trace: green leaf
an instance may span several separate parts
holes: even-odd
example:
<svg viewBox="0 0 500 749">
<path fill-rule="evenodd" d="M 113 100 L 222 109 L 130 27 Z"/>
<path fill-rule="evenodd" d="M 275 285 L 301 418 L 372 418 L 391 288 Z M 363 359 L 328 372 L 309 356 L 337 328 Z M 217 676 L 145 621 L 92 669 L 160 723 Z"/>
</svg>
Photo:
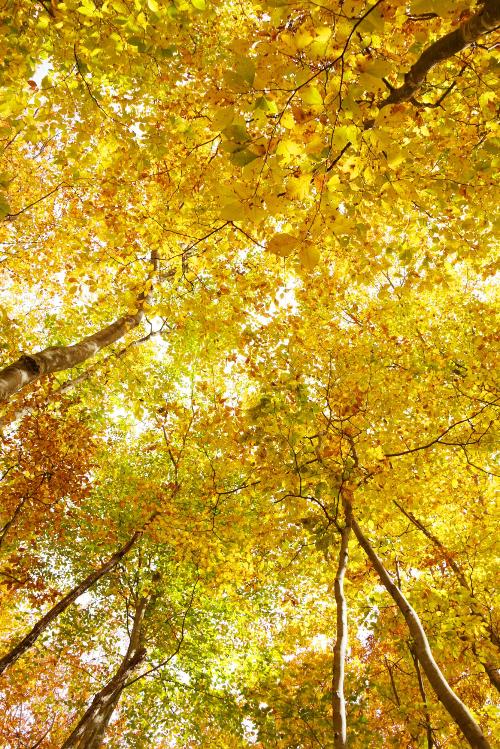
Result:
<svg viewBox="0 0 500 749">
<path fill-rule="evenodd" d="M 10 206 L 5 195 L 1 194 L 0 195 L 0 219 L 4 219 L 10 212 Z"/>
<path fill-rule="evenodd" d="M 248 142 L 250 139 L 249 135 L 245 127 L 237 124 L 232 124 L 227 127 L 222 131 L 226 138 L 231 141 L 235 143 L 242 144 Z"/>
<path fill-rule="evenodd" d="M 251 59 L 247 57 L 243 57 L 238 63 L 236 67 L 236 73 L 247 83 L 251 86 L 253 83 L 255 76 L 255 65 Z"/>
<path fill-rule="evenodd" d="M 245 166 L 253 161 L 259 157 L 259 155 L 253 152 L 248 149 L 244 149 L 236 151 L 231 154 L 230 159 L 231 163 L 241 167 Z"/>
</svg>

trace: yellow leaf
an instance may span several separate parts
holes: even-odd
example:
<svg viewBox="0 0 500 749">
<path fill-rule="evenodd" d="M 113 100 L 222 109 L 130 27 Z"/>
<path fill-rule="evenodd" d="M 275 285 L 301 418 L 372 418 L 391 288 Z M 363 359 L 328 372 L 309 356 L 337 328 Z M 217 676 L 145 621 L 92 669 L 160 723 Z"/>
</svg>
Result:
<svg viewBox="0 0 500 749">
<path fill-rule="evenodd" d="M 243 205 L 239 202 L 234 201 L 227 204 L 222 207 L 220 214 L 221 219 L 228 221 L 236 221 L 240 220 L 244 218 L 244 209 Z"/>
<path fill-rule="evenodd" d="M 307 104 L 311 106 L 323 106 L 323 99 L 317 87 L 313 85 L 309 85 L 302 90 L 301 95 L 302 101 Z"/>
<path fill-rule="evenodd" d="M 374 460 L 378 460 L 380 461 L 385 459 L 385 455 L 383 450 L 381 446 L 379 445 L 373 448 L 368 448 L 367 453 L 369 458 Z"/>
<path fill-rule="evenodd" d="M 287 182 L 286 191 L 287 196 L 291 198 L 295 198 L 302 200 L 308 196 L 310 187 L 311 175 L 306 174 L 295 177 L 290 177 Z"/>
<path fill-rule="evenodd" d="M 287 233 L 280 234 L 276 234 L 271 238 L 267 244 L 267 249 L 274 254 L 280 257 L 288 257 L 297 247 L 299 242 L 297 238 Z"/>
<path fill-rule="evenodd" d="M 346 146 L 348 142 L 352 143 L 357 136 L 357 128 L 352 125 L 347 126 L 336 127 L 332 140 L 332 146 L 334 150 L 341 150 Z"/>
<path fill-rule="evenodd" d="M 313 40 L 313 36 L 306 30 L 300 30 L 295 36 L 295 43 L 298 50 L 303 49 L 309 45 Z"/>
<path fill-rule="evenodd" d="M 373 76 L 378 78 L 382 78 L 388 76 L 393 70 L 393 65 L 389 62 L 385 60 L 380 59 L 372 62 L 366 67 L 365 72 Z"/>
<path fill-rule="evenodd" d="M 390 168 L 395 169 L 403 162 L 405 157 L 402 149 L 398 145 L 394 145 L 389 149 L 387 151 L 387 162 Z"/>
<path fill-rule="evenodd" d="M 333 230 L 336 235 L 350 234 L 354 228 L 354 221 L 338 212 L 335 216 L 332 226 Z"/>
<path fill-rule="evenodd" d="M 494 114 L 496 107 L 495 108 L 496 92 L 489 90 L 487 90 L 479 96 L 479 103 L 482 110 L 486 115 L 490 114 Z"/>
<path fill-rule="evenodd" d="M 338 174 L 334 174 L 328 181 L 326 184 L 327 188 L 330 192 L 334 192 L 337 191 L 341 183 L 341 182 L 340 178 Z"/>
<path fill-rule="evenodd" d="M 377 93 L 382 92 L 386 90 L 386 86 L 381 79 L 369 73 L 365 72 L 359 76 L 359 83 L 362 87 L 364 91 L 371 93 Z"/>
<path fill-rule="evenodd" d="M 332 34 L 332 29 L 328 26 L 323 26 L 315 29 L 316 42 L 323 45 L 326 45 L 330 38 Z"/>
<path fill-rule="evenodd" d="M 301 247 L 299 251 L 299 259 L 302 266 L 307 270 L 312 270 L 318 264 L 320 257 L 320 252 L 318 247 L 315 243 L 311 242 L 304 242 Z"/>
<path fill-rule="evenodd" d="M 293 158 L 302 154 L 302 146 L 298 143 L 293 140 L 289 139 L 283 139 L 279 144 L 276 150 L 277 155 L 280 156 L 285 164 L 290 162 Z"/>
<path fill-rule="evenodd" d="M 285 114 L 281 117 L 280 124 L 285 128 L 289 130 L 293 129 L 295 125 L 295 121 L 291 112 L 285 112 Z"/>
</svg>

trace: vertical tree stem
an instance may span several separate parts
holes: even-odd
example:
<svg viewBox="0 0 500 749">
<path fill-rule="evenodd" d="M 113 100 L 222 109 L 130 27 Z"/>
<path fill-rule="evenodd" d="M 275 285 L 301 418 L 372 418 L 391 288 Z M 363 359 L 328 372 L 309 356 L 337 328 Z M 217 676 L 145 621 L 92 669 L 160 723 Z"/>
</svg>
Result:
<svg viewBox="0 0 500 749">
<path fill-rule="evenodd" d="M 348 630 L 347 607 L 344 591 L 344 580 L 348 562 L 348 546 L 351 528 L 347 523 L 344 528 L 340 531 L 341 537 L 337 569 L 334 584 L 334 589 L 336 605 L 336 638 L 334 646 L 334 653 L 332 679 L 332 716 L 334 735 L 334 749 L 345 749 L 347 745 L 347 727 L 344 688 L 345 662 L 348 639 Z"/>
<path fill-rule="evenodd" d="M 419 690 L 422 699 L 424 714 L 426 731 L 427 749 L 433 749 L 435 745 L 433 738 L 432 726 L 427 701 L 424 685 L 420 669 L 418 658 L 416 654 L 414 646 L 410 643 L 409 648 L 416 672 Z"/>
<path fill-rule="evenodd" d="M 468 592 L 470 599 L 470 607 L 471 613 L 480 618 L 485 624 L 489 639 L 493 646 L 500 650 L 500 641 L 491 621 L 488 620 L 484 613 L 479 607 L 476 602 L 473 591 L 468 583 L 460 566 L 453 557 L 450 552 L 436 535 L 429 530 L 420 519 L 416 518 L 414 514 L 406 510 L 395 500 L 392 501 L 404 515 L 409 519 L 412 524 L 426 536 L 441 553 L 447 564 L 453 572 L 461 587 Z M 465 635 L 465 639 L 471 641 L 471 648 L 472 652 L 482 665 L 493 687 L 500 693 L 500 670 L 493 660 L 483 660 L 478 653 L 476 643 L 472 641 L 472 637 Z"/>
<path fill-rule="evenodd" d="M 491 749 L 490 745 L 479 726 L 474 719 L 467 707 L 459 698 L 452 689 L 436 663 L 429 643 L 419 617 L 406 598 L 396 585 L 358 524 L 353 515 L 351 503 L 344 494 L 343 498 L 345 513 L 349 520 L 356 538 L 370 560 L 382 583 L 397 605 L 404 617 L 413 640 L 416 654 L 421 665 L 436 695 L 459 728 L 473 749 Z"/>
<path fill-rule="evenodd" d="M 71 734 L 64 743 L 61 749 L 99 749 L 102 744 L 107 727 L 128 678 L 146 656 L 146 651 L 143 645 L 144 634 L 143 629 L 143 623 L 147 600 L 141 597 L 137 604 L 135 612 L 133 626 L 127 651 L 117 671 L 104 687 L 95 695 L 90 705 Z"/>
</svg>

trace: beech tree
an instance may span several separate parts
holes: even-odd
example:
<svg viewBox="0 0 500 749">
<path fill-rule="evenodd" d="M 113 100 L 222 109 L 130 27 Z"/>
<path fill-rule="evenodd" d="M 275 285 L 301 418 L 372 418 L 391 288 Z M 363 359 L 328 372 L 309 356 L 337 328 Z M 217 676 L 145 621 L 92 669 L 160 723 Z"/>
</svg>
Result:
<svg viewBox="0 0 500 749">
<path fill-rule="evenodd" d="M 495 588 L 498 393 L 495 348 L 498 147 L 497 112 L 499 0 L 333 0 L 319 3 L 252 0 L 243 6 L 222 0 L 19 0 L 2 6 L 0 127 L 1 357 L 0 662 L 1 744 L 13 748 L 190 747 L 305 749 L 316 747 L 494 747 L 499 737 L 494 706 L 500 689 L 498 600 Z"/>
<path fill-rule="evenodd" d="M 101 746 L 109 722 L 128 679 L 144 659 L 146 652 L 144 646 L 144 615 L 147 603 L 146 599 L 140 599 L 136 605 L 129 645 L 120 667 L 110 680 L 94 697 L 91 704 L 71 734 L 62 745 L 66 749 L 73 747 L 84 747 L 88 749 Z"/>
</svg>

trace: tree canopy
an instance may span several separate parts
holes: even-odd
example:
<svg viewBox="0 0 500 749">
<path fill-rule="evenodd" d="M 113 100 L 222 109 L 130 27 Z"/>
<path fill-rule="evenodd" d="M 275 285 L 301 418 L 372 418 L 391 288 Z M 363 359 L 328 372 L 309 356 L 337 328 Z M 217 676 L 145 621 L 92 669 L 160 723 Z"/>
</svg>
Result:
<svg viewBox="0 0 500 749">
<path fill-rule="evenodd" d="M 498 442 L 497 332 L 498 60 L 499 0 L 248 0 L 3 0 L 0 42 L 0 289 L 0 496 L 0 744 L 7 749 L 244 749 L 493 748 L 498 740 L 500 622 L 496 587 Z"/>
</svg>

